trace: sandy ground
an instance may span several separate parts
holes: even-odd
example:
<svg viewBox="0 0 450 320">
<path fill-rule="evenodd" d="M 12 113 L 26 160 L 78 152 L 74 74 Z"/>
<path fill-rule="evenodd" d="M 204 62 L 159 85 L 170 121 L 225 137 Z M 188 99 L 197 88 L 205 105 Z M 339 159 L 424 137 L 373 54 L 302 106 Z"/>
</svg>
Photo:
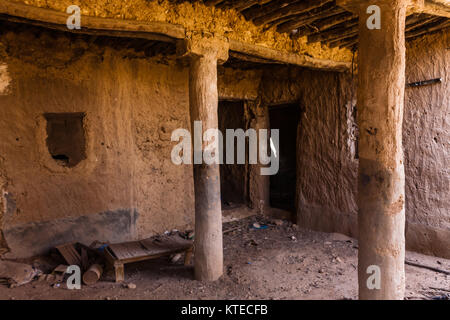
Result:
<svg viewBox="0 0 450 320">
<path fill-rule="evenodd" d="M 251 216 L 241 220 L 224 223 L 224 254 L 224 275 L 219 281 L 211 283 L 203 283 L 193 279 L 193 266 L 183 266 L 182 261 L 173 264 L 166 258 L 126 265 L 125 270 L 125 283 L 119 284 L 113 283 L 113 272 L 107 272 L 101 281 L 91 287 L 82 286 L 81 290 L 69 290 L 64 283 L 57 287 L 46 281 L 35 281 L 16 288 L 9 288 L 5 285 L 0 285 L 0 299 L 105 299 L 109 300 L 124 299 L 318 299 L 357 299 L 357 241 L 338 234 L 330 234 L 300 229 L 288 221 L 283 221 L 282 225 L 276 225 L 273 220 L 255 216 Z M 450 276 L 422 268 L 406 265 L 406 299 L 450 298 Z M 408 252 L 406 259 L 445 270 L 450 270 L 450 260 Z M 267 229 L 252 229 L 254 222 L 269 224 Z M 45 258 L 36 259 L 34 264 L 44 264 Z M 133 290 L 127 286 L 131 283 L 137 286 Z"/>
</svg>

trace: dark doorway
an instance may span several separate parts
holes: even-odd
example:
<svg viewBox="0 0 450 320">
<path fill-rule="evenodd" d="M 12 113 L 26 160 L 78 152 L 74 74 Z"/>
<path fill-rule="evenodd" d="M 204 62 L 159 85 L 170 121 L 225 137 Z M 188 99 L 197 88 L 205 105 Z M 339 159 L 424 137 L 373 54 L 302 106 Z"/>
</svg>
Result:
<svg viewBox="0 0 450 320">
<path fill-rule="evenodd" d="M 235 102 L 225 101 L 219 101 L 218 116 L 219 128 L 223 135 L 224 140 L 223 153 L 224 162 L 220 167 L 221 191 L 222 208 L 226 210 L 246 203 L 246 190 L 245 186 L 246 182 L 245 176 L 246 172 L 246 168 L 245 164 L 237 164 L 237 142 L 234 143 L 235 147 L 234 164 L 226 164 L 226 129 L 242 129 L 245 131 L 244 104 L 242 101 Z"/>
<path fill-rule="evenodd" d="M 270 203 L 271 207 L 278 208 L 290 211 L 294 213 L 295 209 L 296 179 L 296 153 L 297 129 L 299 118 L 299 106 L 295 104 L 289 104 L 274 106 L 269 108 L 270 126 L 271 129 L 279 129 L 279 170 L 277 174 L 270 176 Z"/>
</svg>

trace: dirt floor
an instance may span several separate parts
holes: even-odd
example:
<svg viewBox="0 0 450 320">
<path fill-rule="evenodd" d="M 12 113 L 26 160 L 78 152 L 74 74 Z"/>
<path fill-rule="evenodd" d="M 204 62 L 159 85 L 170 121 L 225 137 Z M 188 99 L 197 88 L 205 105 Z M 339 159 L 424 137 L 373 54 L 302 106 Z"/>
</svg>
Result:
<svg viewBox="0 0 450 320">
<path fill-rule="evenodd" d="M 182 259 L 176 263 L 172 263 L 166 258 L 126 265 L 125 270 L 125 282 L 121 284 L 113 283 L 113 272 L 107 272 L 102 281 L 90 287 L 82 285 L 81 290 L 69 290 L 64 283 L 54 285 L 46 281 L 35 281 L 16 288 L 9 288 L 5 285 L 0 285 L 0 299 L 104 299 L 108 300 L 129 299 L 313 299 L 357 299 L 357 241 L 340 234 L 330 234 L 300 229 L 288 221 L 269 219 L 257 216 L 251 216 L 241 220 L 224 223 L 224 276 L 215 283 L 203 283 L 193 280 L 193 266 L 183 266 Z M 450 299 L 450 275 L 412 266 L 406 264 L 406 299 Z M 407 252 L 407 260 L 450 271 L 450 260 Z M 34 260 L 34 264 L 44 269 L 48 258 L 42 257 Z M 254 223 L 258 223 L 267 229 L 254 229 Z"/>
</svg>

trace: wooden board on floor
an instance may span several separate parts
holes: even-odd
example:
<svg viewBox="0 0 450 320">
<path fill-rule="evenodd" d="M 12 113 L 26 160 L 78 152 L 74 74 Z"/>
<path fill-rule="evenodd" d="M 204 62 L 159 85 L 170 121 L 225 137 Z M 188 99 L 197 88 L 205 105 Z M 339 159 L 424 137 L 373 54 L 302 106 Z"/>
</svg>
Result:
<svg viewBox="0 0 450 320">
<path fill-rule="evenodd" d="M 177 235 L 173 235 L 171 236 L 162 236 L 136 241 L 114 244 L 109 245 L 105 250 L 105 256 L 108 262 L 114 267 L 116 275 L 116 282 L 124 281 L 124 264 L 129 263 L 152 259 L 154 259 L 172 254 L 186 252 L 185 264 L 189 263 L 192 252 L 193 245 L 193 241 L 184 239 Z"/>
</svg>

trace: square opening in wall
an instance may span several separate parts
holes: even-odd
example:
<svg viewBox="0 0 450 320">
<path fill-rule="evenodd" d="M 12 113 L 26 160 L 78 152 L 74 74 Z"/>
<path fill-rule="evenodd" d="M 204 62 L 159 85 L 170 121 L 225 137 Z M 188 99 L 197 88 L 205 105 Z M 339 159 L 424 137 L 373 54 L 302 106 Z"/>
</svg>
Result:
<svg viewBox="0 0 450 320">
<path fill-rule="evenodd" d="M 83 160 L 86 159 L 86 144 L 83 123 L 85 115 L 84 113 L 47 113 L 43 115 L 47 121 L 47 139 L 46 141 L 49 152 L 54 160 L 60 165 L 67 167 L 74 167 Z"/>
</svg>

